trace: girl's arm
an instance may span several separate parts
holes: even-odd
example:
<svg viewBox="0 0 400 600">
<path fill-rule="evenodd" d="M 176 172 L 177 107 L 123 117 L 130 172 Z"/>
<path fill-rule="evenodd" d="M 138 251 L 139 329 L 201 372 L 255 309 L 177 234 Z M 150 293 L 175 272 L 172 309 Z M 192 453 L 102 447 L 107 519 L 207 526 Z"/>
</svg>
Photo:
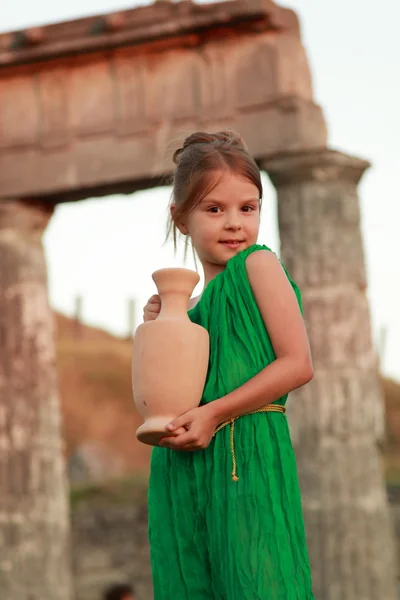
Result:
<svg viewBox="0 0 400 600">
<path fill-rule="evenodd" d="M 189 451 L 207 447 L 218 425 L 230 419 L 255 410 L 276 400 L 311 380 L 313 372 L 309 344 L 303 320 L 294 291 L 285 273 L 275 255 L 268 251 L 261 250 L 250 254 L 246 260 L 246 265 L 249 281 L 274 349 L 276 360 L 247 382 L 232 392 L 214 401 L 194 409 L 175 419 L 166 429 L 171 433 L 181 427 L 185 427 L 187 431 L 172 438 L 163 438 L 162 445 L 178 450 Z"/>
<path fill-rule="evenodd" d="M 246 265 L 249 281 L 259 309 L 274 349 L 276 360 L 247 382 L 229 394 L 207 405 L 217 421 L 221 422 L 259 408 L 274 401 L 311 380 L 313 376 L 312 362 L 308 339 L 303 320 L 294 291 L 280 263 L 274 254 L 264 249 L 250 254 L 246 260 Z"/>
</svg>

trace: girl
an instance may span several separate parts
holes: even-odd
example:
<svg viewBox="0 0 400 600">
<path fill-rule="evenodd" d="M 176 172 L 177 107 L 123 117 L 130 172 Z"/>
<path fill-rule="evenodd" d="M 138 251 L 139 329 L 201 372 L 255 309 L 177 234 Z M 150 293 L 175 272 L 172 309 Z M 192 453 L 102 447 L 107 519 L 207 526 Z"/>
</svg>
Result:
<svg viewBox="0 0 400 600">
<path fill-rule="evenodd" d="M 191 300 L 188 312 L 190 319 L 206 328 L 210 335 L 210 364 L 201 405 L 169 423 L 162 446 L 153 449 L 149 490 L 149 531 L 155 600 L 313 600 L 311 580 L 296 467 L 284 407 L 289 392 L 312 379 L 312 366 L 308 341 L 301 314 L 300 294 L 274 254 L 265 246 L 256 245 L 259 231 L 262 185 L 258 168 L 238 134 L 221 132 L 216 134 L 194 133 L 174 155 L 176 166 L 170 210 L 175 243 L 177 231 L 190 238 L 204 270 L 204 289 L 199 297 Z M 157 318 L 160 308 L 159 296 L 152 296 L 144 310 L 144 320 Z"/>
</svg>

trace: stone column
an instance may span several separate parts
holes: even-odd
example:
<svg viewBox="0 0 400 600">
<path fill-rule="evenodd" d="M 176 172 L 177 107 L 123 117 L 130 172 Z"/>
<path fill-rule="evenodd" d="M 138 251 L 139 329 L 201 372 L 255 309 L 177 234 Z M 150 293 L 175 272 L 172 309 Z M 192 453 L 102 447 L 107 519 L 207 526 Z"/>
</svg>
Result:
<svg viewBox="0 0 400 600">
<path fill-rule="evenodd" d="M 0 200 L 0 591 L 0 596 L 6 600 L 70 600 L 69 529 L 68 501 L 65 475 L 55 363 L 52 316 L 48 301 L 46 267 L 41 237 L 54 208 L 52 203 L 16 200 Z"/>
<path fill-rule="evenodd" d="M 315 376 L 311 383 L 290 395 L 289 417 L 298 464 L 310 557 L 313 571 L 314 591 L 317 600 L 396 600 L 393 540 L 379 447 L 384 428 L 383 401 L 371 339 L 369 308 L 366 297 L 366 281 L 357 190 L 357 184 L 369 163 L 325 148 L 313 151 L 281 154 L 269 158 L 262 164 L 278 192 L 278 209 L 282 260 L 302 290 L 305 315 L 312 351 Z"/>
</svg>

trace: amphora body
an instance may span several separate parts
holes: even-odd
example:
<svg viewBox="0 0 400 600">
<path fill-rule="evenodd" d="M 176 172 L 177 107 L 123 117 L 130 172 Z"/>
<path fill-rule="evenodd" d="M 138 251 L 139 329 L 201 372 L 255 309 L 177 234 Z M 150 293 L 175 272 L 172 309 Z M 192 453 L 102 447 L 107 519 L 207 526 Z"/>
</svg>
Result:
<svg viewBox="0 0 400 600">
<path fill-rule="evenodd" d="M 132 368 L 132 380 L 134 400 L 138 411 L 145 421 L 136 432 L 136 436 L 141 442 L 151 445 L 157 445 L 160 439 L 169 435 L 165 427 L 175 418 L 199 405 L 204 388 L 208 366 L 209 352 L 209 333 L 202 327 L 191 322 L 187 314 L 189 299 L 199 279 L 199 275 L 193 271 L 181 268 L 169 268 L 156 271 L 152 276 L 161 299 L 161 310 L 158 319 L 141 324 L 137 329 L 134 340 Z"/>
</svg>

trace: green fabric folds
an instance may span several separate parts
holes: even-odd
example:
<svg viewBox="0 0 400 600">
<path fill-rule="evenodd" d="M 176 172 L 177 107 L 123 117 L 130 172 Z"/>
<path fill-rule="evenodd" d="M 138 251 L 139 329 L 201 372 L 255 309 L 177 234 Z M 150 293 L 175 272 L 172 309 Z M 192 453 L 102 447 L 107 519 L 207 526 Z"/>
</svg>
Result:
<svg viewBox="0 0 400 600">
<path fill-rule="evenodd" d="M 206 450 L 186 453 L 160 448 L 153 448 L 149 492 L 149 532 L 154 590 L 154 600 L 314 600 L 304 529 L 296 466 L 286 416 L 281 413 L 268 412 L 240 417 L 235 424 L 235 445 L 239 482 L 231 480 L 232 460 L 228 426 L 217 433 Z M 210 363 L 202 403 L 214 401 L 242 385 L 275 359 L 273 348 L 256 303 L 247 276 L 245 262 L 249 253 L 270 248 L 255 245 L 233 257 L 228 263 L 225 270 L 208 284 L 199 303 L 189 313 L 191 320 L 205 327 L 210 332 Z M 300 293 L 295 283 L 289 279 L 301 305 Z M 279 404 L 285 404 L 286 397 L 275 400 Z"/>
</svg>

